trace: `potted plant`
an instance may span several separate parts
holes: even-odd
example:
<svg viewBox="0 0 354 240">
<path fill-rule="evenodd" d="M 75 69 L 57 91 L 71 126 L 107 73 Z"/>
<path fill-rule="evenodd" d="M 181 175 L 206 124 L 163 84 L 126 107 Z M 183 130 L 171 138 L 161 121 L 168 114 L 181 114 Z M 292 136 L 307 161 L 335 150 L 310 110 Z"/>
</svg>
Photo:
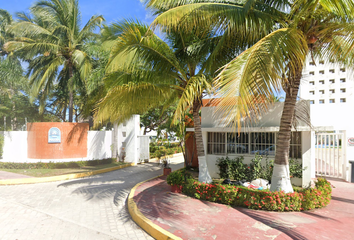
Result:
<svg viewBox="0 0 354 240">
<path fill-rule="evenodd" d="M 184 168 L 181 170 L 175 171 L 170 173 L 167 178 L 167 185 L 168 183 L 171 187 L 171 192 L 177 193 L 181 193 L 183 188 L 183 184 L 184 184 L 187 178 L 191 177 L 191 175 L 186 173 Z"/>
<path fill-rule="evenodd" d="M 164 170 L 163 169 L 163 174 L 164 176 L 168 176 L 171 172 L 171 168 L 169 166 L 169 161 L 167 157 L 165 155 L 165 157 L 161 159 L 161 162 L 163 166 Z"/>
</svg>

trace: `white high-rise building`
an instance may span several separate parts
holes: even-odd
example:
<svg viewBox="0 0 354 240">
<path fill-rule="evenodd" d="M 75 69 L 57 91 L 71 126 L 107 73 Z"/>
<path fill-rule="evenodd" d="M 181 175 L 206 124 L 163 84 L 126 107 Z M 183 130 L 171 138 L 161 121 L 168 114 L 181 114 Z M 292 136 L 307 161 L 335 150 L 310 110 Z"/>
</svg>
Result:
<svg viewBox="0 0 354 240">
<path fill-rule="evenodd" d="M 300 99 L 310 100 L 310 104 L 333 104 L 354 103 L 354 97 L 353 93 L 354 87 L 354 82 L 353 73 L 349 71 L 344 67 L 334 63 L 327 63 L 322 60 L 316 60 L 316 63 L 313 62 L 311 58 L 309 58 L 304 69 L 303 74 L 303 78 L 301 83 L 300 94 Z"/>
</svg>

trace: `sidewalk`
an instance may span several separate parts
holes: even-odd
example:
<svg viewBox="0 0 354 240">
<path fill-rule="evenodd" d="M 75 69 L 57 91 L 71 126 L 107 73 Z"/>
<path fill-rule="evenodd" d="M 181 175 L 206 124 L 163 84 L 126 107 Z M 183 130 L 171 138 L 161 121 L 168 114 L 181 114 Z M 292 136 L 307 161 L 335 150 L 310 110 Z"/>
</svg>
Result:
<svg viewBox="0 0 354 240">
<path fill-rule="evenodd" d="M 0 171 L 0 180 L 7 179 L 14 179 L 29 178 L 33 178 L 33 177 L 21 174 L 13 173 L 12 172 Z"/>
<path fill-rule="evenodd" d="M 170 186 L 166 184 L 165 178 L 158 178 L 141 184 L 136 190 L 133 198 L 138 208 L 144 216 L 160 227 L 183 239 L 213 240 L 218 239 L 225 240 L 230 239 L 334 239 L 354 239 L 354 184 L 332 180 L 330 181 L 335 187 L 332 192 L 332 200 L 329 206 L 322 209 L 313 210 L 305 212 L 288 212 L 284 213 L 259 211 L 242 208 L 233 208 L 225 205 L 194 199 L 181 194 L 171 193 Z"/>
</svg>

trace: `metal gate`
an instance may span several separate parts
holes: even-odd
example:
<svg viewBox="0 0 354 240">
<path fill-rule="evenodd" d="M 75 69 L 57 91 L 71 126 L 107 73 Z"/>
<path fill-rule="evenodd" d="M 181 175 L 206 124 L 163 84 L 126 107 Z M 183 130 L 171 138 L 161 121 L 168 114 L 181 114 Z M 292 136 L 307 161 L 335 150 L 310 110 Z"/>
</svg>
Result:
<svg viewBox="0 0 354 240">
<path fill-rule="evenodd" d="M 332 133 L 325 132 L 321 133 L 316 133 L 315 141 L 315 162 L 316 176 L 322 176 L 342 179 L 347 180 L 347 172 L 346 149 L 346 143 L 345 132 L 341 133 Z"/>
<path fill-rule="evenodd" d="M 142 160 L 149 160 L 150 157 L 149 152 L 149 136 L 148 136 L 142 135 L 144 136 L 138 136 L 140 142 L 140 146 L 139 151 L 140 151 L 139 155 L 139 159 Z"/>
</svg>

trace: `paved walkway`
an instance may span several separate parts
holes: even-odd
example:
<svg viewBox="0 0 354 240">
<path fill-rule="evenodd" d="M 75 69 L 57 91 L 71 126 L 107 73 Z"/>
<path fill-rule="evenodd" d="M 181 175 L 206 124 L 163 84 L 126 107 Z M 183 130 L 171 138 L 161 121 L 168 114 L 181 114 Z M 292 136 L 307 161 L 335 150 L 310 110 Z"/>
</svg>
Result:
<svg viewBox="0 0 354 240">
<path fill-rule="evenodd" d="M 21 174 L 13 173 L 12 172 L 0 171 L 0 180 L 5 179 L 12 179 L 27 178 L 31 178 L 33 177 Z"/>
<path fill-rule="evenodd" d="M 65 240 L 76 239 L 92 239 L 96 240 L 105 239 L 152 239 L 149 235 L 139 228 L 131 219 L 125 205 L 130 189 L 140 182 L 162 174 L 162 167 L 154 163 L 148 163 L 86 178 L 66 181 L 25 185 L 5 186 L 0 186 L 0 240 L 61 239 Z M 172 159 L 171 168 L 176 169 L 183 167 L 183 157 Z"/>
<path fill-rule="evenodd" d="M 327 239 L 336 240 L 334 239 L 354 240 L 354 184 L 337 181 L 330 181 L 336 188 L 333 189 L 332 200 L 329 206 L 324 208 L 305 212 L 291 212 L 283 213 L 259 211 L 242 208 L 232 208 L 228 206 L 194 199 L 181 194 L 171 193 L 170 188 L 166 183 L 165 178 L 158 178 L 140 185 L 136 190 L 134 198 L 139 210 L 149 219 L 154 223 L 177 236 L 183 239 L 200 240 L 213 240 L 218 239 L 222 240 L 247 239 L 316 239 L 320 240 Z"/>
</svg>

